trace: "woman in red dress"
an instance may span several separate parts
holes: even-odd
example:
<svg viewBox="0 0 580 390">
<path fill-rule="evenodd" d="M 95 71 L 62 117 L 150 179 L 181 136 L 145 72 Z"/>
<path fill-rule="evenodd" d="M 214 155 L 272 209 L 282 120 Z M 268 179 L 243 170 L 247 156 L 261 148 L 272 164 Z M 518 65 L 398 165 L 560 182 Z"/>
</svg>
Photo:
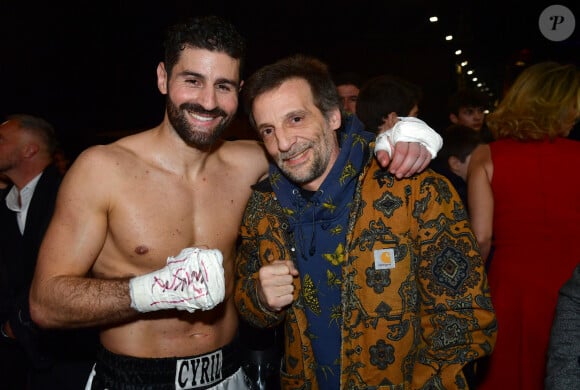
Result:
<svg viewBox="0 0 580 390">
<path fill-rule="evenodd" d="M 488 115 L 487 123 L 494 135 L 495 141 L 487 145 L 480 145 L 472 154 L 467 181 L 470 217 L 483 255 L 487 256 L 493 237 L 494 251 L 488 274 L 491 294 L 498 321 L 498 337 L 494 351 L 487 362 L 479 369 L 482 379 L 478 389 L 543 390 L 547 348 L 559 290 L 580 261 L 580 142 L 566 138 L 580 116 L 580 74 L 576 65 L 565 65 L 552 62 L 544 62 L 530 66 L 521 73 L 495 111 Z"/>
</svg>

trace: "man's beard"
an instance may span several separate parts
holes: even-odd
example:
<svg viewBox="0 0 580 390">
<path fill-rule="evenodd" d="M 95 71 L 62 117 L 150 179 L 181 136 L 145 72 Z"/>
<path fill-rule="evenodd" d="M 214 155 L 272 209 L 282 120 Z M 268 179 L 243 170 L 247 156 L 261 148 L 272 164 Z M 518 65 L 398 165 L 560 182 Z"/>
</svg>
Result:
<svg viewBox="0 0 580 390">
<path fill-rule="evenodd" d="M 331 155 L 328 143 L 321 142 L 318 144 L 315 142 L 311 142 L 306 145 L 298 146 L 304 151 L 308 147 L 313 147 L 313 154 L 314 158 L 309 166 L 307 171 L 302 171 L 289 168 L 284 164 L 284 158 L 297 154 L 296 150 L 279 154 L 277 164 L 282 172 L 293 182 L 300 186 L 311 182 L 317 179 L 323 175 L 327 168 L 330 160 L 330 155 Z"/>
<path fill-rule="evenodd" d="M 166 104 L 167 112 L 169 121 L 177 133 L 184 142 L 191 146 L 200 147 L 210 146 L 216 142 L 227 128 L 233 118 L 233 115 L 229 116 L 221 109 L 217 107 L 210 111 L 206 110 L 201 106 L 197 104 L 187 103 L 183 103 L 178 107 L 168 98 Z M 185 111 L 191 112 L 204 115 L 210 115 L 216 117 L 222 117 L 221 121 L 210 134 L 205 131 L 197 131 L 188 121 Z"/>
</svg>

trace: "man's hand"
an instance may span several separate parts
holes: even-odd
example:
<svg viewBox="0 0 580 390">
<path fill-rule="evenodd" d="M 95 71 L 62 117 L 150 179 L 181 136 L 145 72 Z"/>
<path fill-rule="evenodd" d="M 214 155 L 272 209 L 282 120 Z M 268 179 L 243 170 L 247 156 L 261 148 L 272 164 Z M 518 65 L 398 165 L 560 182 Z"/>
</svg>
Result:
<svg viewBox="0 0 580 390">
<path fill-rule="evenodd" d="M 388 166 L 388 171 L 398 178 L 409 177 L 416 173 L 420 172 L 427 168 L 432 158 L 430 152 L 422 144 L 415 142 L 398 142 L 394 148 L 394 155 L 392 161 L 390 158 L 388 152 L 382 150 L 376 151 L 376 157 L 382 167 L 385 168 Z"/>
<path fill-rule="evenodd" d="M 166 266 L 160 270 L 144 275 L 132 278 L 130 282 L 131 306 L 139 312 L 146 312 L 167 309 L 187 310 L 189 312 L 193 312 L 199 309 L 208 311 L 223 301 L 225 294 L 225 281 L 223 265 L 223 256 L 218 249 L 204 250 L 197 248 L 185 248 L 175 257 L 168 257 Z"/>
<path fill-rule="evenodd" d="M 389 171 L 398 178 L 407 177 L 423 170 L 428 166 L 431 159 L 435 158 L 442 145 L 442 140 L 441 136 L 420 119 L 412 117 L 400 117 L 393 127 L 379 134 L 376 139 L 375 150 L 375 154 L 381 166 L 385 168 L 390 164 Z M 393 144 L 395 145 L 393 153 Z M 391 153 L 393 156 L 391 161 Z"/>
<path fill-rule="evenodd" d="M 293 278 L 299 275 L 298 271 L 292 261 L 277 260 L 260 268 L 259 273 L 258 295 L 261 302 L 265 307 L 272 311 L 279 311 L 286 306 L 291 304 L 293 300 L 294 285 L 293 284 Z"/>
</svg>

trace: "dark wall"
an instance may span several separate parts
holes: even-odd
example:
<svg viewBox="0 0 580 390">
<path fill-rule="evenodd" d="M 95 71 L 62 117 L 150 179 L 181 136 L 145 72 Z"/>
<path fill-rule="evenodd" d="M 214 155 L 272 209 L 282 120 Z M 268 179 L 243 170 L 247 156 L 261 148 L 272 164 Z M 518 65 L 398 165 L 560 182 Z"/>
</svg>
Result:
<svg viewBox="0 0 580 390">
<path fill-rule="evenodd" d="M 299 52 L 317 56 L 328 63 L 332 71 L 356 70 L 368 77 L 383 73 L 396 74 L 420 85 L 425 93 L 420 115 L 435 127 L 446 125 L 445 100 L 457 87 L 453 52 L 459 44 L 483 77 L 489 82 L 497 96 L 514 72 L 510 65 L 525 49 L 530 61 L 546 58 L 576 62 L 580 48 L 577 31 L 566 42 L 554 43 L 543 38 L 538 30 L 538 15 L 550 2 L 449 1 L 411 0 L 370 2 L 312 1 L 273 2 L 266 8 L 260 2 L 215 0 L 211 2 L 180 0 L 141 2 L 136 1 L 78 2 L 68 7 L 50 2 L 29 2 L 21 0 L 3 0 L 0 4 L 0 116 L 18 112 L 29 112 L 44 116 L 56 125 L 65 146 L 73 156 L 90 144 L 108 142 L 127 132 L 135 132 L 154 126 L 162 120 L 164 99 L 157 90 L 155 69 L 161 58 L 162 35 L 166 26 L 178 18 L 187 15 L 215 13 L 232 20 L 249 41 L 246 74 L 281 57 Z M 440 16 L 440 22 L 434 26 L 426 21 L 434 12 Z M 450 44 L 442 39 L 446 33 L 453 33 L 457 40 Z M 571 1 L 558 1 L 575 11 Z"/>
</svg>

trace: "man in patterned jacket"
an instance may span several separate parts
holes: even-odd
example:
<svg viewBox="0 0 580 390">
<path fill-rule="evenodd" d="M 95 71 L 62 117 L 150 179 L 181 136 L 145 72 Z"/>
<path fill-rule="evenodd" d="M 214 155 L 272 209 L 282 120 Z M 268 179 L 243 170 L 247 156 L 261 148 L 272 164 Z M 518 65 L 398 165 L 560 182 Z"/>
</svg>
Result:
<svg viewBox="0 0 580 390">
<path fill-rule="evenodd" d="M 283 323 L 285 352 L 281 373 L 282 389 L 421 389 L 465 389 L 469 387 L 464 370 L 477 359 L 490 354 L 495 343 L 496 325 L 483 263 L 461 201 L 448 180 L 430 170 L 408 178 L 398 179 L 380 167 L 370 152 L 374 135 L 363 131 L 359 122 L 348 121 L 339 141 L 337 133 L 342 121 L 335 87 L 324 64 L 313 58 L 293 56 L 264 67 L 255 73 L 244 86 L 244 98 L 251 123 L 256 128 L 273 160 L 269 178 L 255 185 L 241 227 L 241 244 L 236 266 L 237 277 L 235 301 L 240 314 L 257 327 L 271 327 Z"/>
</svg>

